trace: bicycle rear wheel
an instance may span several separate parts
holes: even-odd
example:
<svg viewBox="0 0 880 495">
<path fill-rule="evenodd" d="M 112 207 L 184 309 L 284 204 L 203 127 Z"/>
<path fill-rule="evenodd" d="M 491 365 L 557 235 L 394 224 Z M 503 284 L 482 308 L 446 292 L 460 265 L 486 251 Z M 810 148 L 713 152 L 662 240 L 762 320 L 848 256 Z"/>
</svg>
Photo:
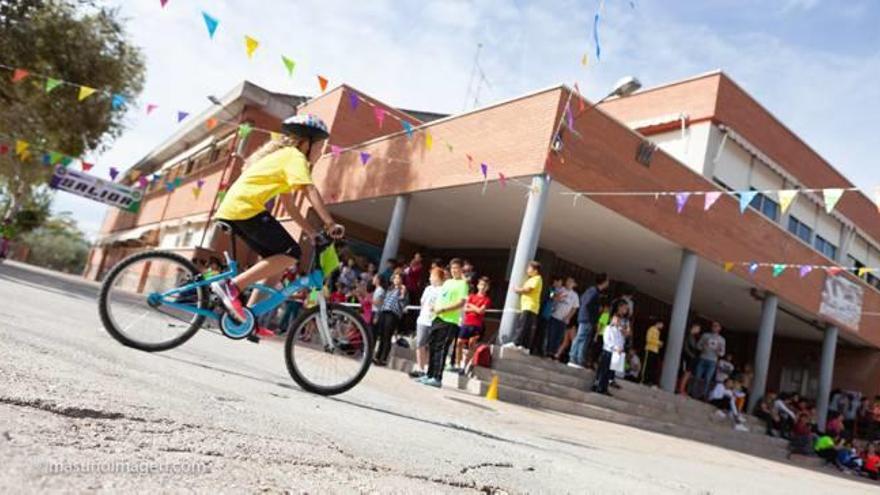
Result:
<svg viewBox="0 0 880 495">
<path fill-rule="evenodd" d="M 128 257 L 115 266 L 104 279 L 99 297 L 99 312 L 104 327 L 112 337 L 124 345 L 149 352 L 162 351 L 181 345 L 194 335 L 204 322 L 205 317 L 186 310 L 163 305 L 162 300 L 158 295 L 196 280 L 199 272 L 189 260 L 177 254 L 160 251 L 149 251 Z M 165 299 L 194 308 L 205 309 L 209 305 L 206 287 L 200 286 L 189 291 L 180 293 Z"/>
<path fill-rule="evenodd" d="M 345 392 L 359 383 L 370 367 L 373 339 L 364 322 L 355 312 L 343 306 L 335 305 L 327 305 L 328 327 L 332 342 L 325 343 L 318 329 L 319 307 L 314 307 L 303 311 L 290 326 L 285 345 L 285 356 L 288 370 L 292 377 L 303 389 L 321 395 L 335 395 Z"/>
</svg>

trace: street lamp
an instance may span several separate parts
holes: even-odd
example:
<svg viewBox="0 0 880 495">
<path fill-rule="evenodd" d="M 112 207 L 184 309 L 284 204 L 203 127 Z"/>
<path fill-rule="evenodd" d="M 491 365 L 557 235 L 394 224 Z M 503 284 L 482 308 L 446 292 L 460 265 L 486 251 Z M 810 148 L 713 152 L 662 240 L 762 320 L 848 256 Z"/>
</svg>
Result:
<svg viewBox="0 0 880 495">
<path fill-rule="evenodd" d="M 640 89 L 642 86 L 641 82 L 635 77 L 631 76 L 627 76 L 618 80 L 613 89 L 603 100 L 613 96 L 622 97 L 628 96 Z"/>
</svg>

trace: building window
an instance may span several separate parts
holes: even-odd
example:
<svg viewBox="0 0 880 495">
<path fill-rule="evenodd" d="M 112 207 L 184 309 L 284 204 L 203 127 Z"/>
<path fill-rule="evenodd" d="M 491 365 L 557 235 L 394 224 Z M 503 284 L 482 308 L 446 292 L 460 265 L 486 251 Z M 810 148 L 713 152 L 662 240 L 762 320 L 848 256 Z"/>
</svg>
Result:
<svg viewBox="0 0 880 495">
<path fill-rule="evenodd" d="M 880 278 L 870 273 L 867 273 L 866 278 L 866 282 L 872 286 L 878 289 L 880 289 Z"/>
<path fill-rule="evenodd" d="M 775 222 L 778 220 L 779 208 L 779 204 L 762 193 L 757 193 L 749 205 L 760 212 L 765 216 Z M 752 188 L 753 192 L 756 189 Z"/>
<path fill-rule="evenodd" d="M 851 255 L 847 255 L 848 267 L 852 273 L 858 276 L 859 269 L 865 267 L 865 264 L 860 261 Z"/>
<path fill-rule="evenodd" d="M 812 229 L 794 216 L 789 216 L 788 231 L 793 234 L 807 244 L 810 245 L 812 240 Z"/>
<path fill-rule="evenodd" d="M 817 234 L 815 237 L 814 245 L 815 249 L 823 254 L 830 259 L 835 260 L 836 258 L 837 246 L 836 246 L 825 239 L 821 236 Z"/>
</svg>

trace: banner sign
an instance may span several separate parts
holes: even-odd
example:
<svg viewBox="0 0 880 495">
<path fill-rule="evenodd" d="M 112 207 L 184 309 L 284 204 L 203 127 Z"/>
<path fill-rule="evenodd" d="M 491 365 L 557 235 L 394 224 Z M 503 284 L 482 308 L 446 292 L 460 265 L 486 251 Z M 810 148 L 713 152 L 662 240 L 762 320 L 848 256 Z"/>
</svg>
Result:
<svg viewBox="0 0 880 495">
<path fill-rule="evenodd" d="M 854 331 L 858 330 L 862 312 L 863 290 L 858 284 L 849 280 L 844 275 L 834 275 L 828 274 L 825 280 L 819 312 L 820 314 L 848 327 Z"/>
<path fill-rule="evenodd" d="M 51 188 L 61 190 L 131 212 L 138 212 L 143 195 L 142 190 L 107 181 L 86 173 L 70 169 L 63 166 L 58 166 L 49 184 Z"/>
</svg>

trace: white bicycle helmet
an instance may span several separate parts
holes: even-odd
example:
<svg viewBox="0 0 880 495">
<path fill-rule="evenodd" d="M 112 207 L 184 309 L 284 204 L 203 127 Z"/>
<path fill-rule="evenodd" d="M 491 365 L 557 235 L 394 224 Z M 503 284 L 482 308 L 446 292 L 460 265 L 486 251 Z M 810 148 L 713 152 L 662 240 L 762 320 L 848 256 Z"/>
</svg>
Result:
<svg viewBox="0 0 880 495">
<path fill-rule="evenodd" d="M 325 139 L 330 135 L 327 127 L 323 120 L 312 114 L 306 114 L 304 115 L 294 115 L 286 119 L 282 124 L 282 132 L 289 135 L 294 135 L 308 138 L 314 141 Z"/>
</svg>

